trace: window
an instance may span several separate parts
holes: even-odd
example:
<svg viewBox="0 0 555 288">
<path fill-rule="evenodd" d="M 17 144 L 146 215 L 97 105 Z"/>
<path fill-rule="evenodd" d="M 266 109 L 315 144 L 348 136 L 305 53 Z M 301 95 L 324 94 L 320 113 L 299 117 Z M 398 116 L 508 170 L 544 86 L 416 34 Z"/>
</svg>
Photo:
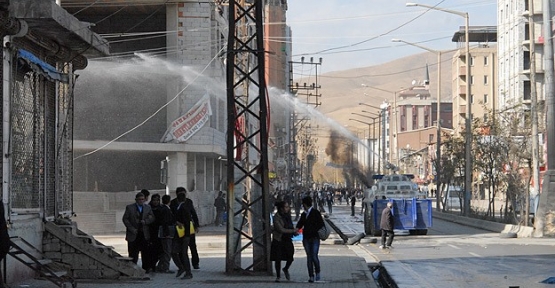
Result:
<svg viewBox="0 0 555 288">
<path fill-rule="evenodd" d="M 488 83 L 488 75 L 484 75 L 484 85 L 487 85 Z"/>
<path fill-rule="evenodd" d="M 484 101 L 483 99 L 484 103 L 488 103 L 488 94 L 484 94 Z"/>
<path fill-rule="evenodd" d="M 484 56 L 484 66 L 488 66 L 489 63 L 488 62 L 489 58 L 488 60 L 488 56 Z"/>
<path fill-rule="evenodd" d="M 470 103 L 472 103 L 473 105 L 474 101 L 474 96 L 472 93 L 470 96 Z"/>
<path fill-rule="evenodd" d="M 531 98 L 531 86 L 530 81 L 524 81 L 523 84 L 523 99 L 526 100 L 530 100 Z"/>
<path fill-rule="evenodd" d="M 470 84 L 473 85 L 474 83 L 474 76 L 470 76 Z"/>
<path fill-rule="evenodd" d="M 470 66 L 474 66 L 474 57 L 470 57 Z"/>
<path fill-rule="evenodd" d="M 529 70 L 531 65 L 530 51 L 523 51 L 523 55 L 522 59 L 523 63 L 523 70 Z"/>
</svg>

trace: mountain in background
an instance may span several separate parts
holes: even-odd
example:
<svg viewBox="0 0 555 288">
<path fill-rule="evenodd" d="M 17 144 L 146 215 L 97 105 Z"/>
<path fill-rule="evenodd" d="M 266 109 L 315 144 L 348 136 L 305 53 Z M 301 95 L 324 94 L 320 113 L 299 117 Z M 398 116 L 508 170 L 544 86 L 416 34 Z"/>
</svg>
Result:
<svg viewBox="0 0 555 288">
<path fill-rule="evenodd" d="M 319 92 L 323 96 L 319 99 L 322 104 L 316 109 L 353 133 L 360 132 L 359 138 L 364 138 L 362 131 L 368 131 L 368 125 L 348 119 L 352 118 L 371 123 L 371 119 L 351 114 L 352 112 L 363 114 L 362 110 L 374 112 L 379 110 L 358 104 L 363 103 L 379 107 L 384 101 L 393 102 L 394 98 L 394 91 L 412 87 L 415 80 L 418 84 L 426 78 L 426 64 L 428 64 L 430 93 L 433 98 L 437 98 L 437 54 L 426 52 L 402 58 L 375 66 L 319 74 L 318 84 L 322 87 Z M 317 139 L 317 148 L 318 160 L 313 169 L 313 178 L 317 183 L 323 179 L 334 179 L 340 182 L 344 181 L 340 171 L 324 165 L 331 160 L 325 152 L 331 141 L 328 124 L 313 121 L 312 126 L 314 133 L 313 137 Z M 452 102 L 452 58 L 455 52 L 447 52 L 442 55 L 441 62 L 442 74 L 442 100 Z M 314 80 L 314 76 L 310 77 L 300 77 L 294 81 L 302 85 L 305 81 L 309 86 Z M 313 75 L 315 71 L 311 71 L 305 74 Z M 325 58 L 321 67 L 325 69 Z M 319 129 L 314 129 L 317 124 Z M 382 90 L 393 91 L 386 92 Z"/>
<path fill-rule="evenodd" d="M 364 121 L 364 118 L 351 115 L 351 112 L 361 113 L 362 109 L 368 111 L 373 108 L 359 105 L 360 102 L 375 106 L 378 106 L 385 101 L 393 102 L 395 94 L 371 88 L 375 87 L 390 91 L 398 91 L 404 88 L 409 88 L 413 86 L 413 81 L 419 83 L 424 80 L 426 69 L 428 63 L 431 97 L 437 98 L 437 55 L 427 52 L 402 58 L 375 66 L 325 73 L 320 76 L 319 82 L 321 86 L 321 106 L 317 109 L 343 126 L 368 129 L 367 125 L 354 121 L 349 121 L 348 118 L 356 118 Z M 442 99 L 452 101 L 451 85 L 452 81 L 451 65 L 454 52 L 442 54 L 442 80 Z"/>
</svg>

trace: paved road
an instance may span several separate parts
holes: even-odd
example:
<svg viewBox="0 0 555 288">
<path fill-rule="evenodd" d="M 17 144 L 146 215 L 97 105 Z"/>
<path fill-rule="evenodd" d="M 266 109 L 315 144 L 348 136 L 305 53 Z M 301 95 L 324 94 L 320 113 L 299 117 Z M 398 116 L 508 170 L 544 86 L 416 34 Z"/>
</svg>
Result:
<svg viewBox="0 0 555 288">
<path fill-rule="evenodd" d="M 370 271 L 367 261 L 376 263 L 362 247 L 357 246 L 335 245 L 333 240 L 339 240 L 338 234 L 332 233 L 331 238 L 323 242 L 320 248 L 320 255 L 322 280 L 315 283 L 307 283 L 308 275 L 304 250 L 300 242 L 295 242 L 295 260 L 290 269 L 291 281 L 287 281 L 282 277 L 282 283 L 274 283 L 275 276 L 247 276 L 243 275 L 231 276 L 225 274 L 225 227 L 201 227 L 200 232 L 197 236 L 197 243 L 200 256 L 200 270 L 193 270 L 194 279 L 184 280 L 168 274 L 152 274 L 150 280 L 136 281 L 109 280 L 103 281 L 79 281 L 78 288 L 102 288 L 115 287 L 119 288 L 176 287 L 221 287 L 256 288 L 275 287 L 283 285 L 287 287 L 356 288 L 377 288 Z M 115 250 L 123 255 L 127 255 L 127 247 L 123 235 L 112 235 L 96 236 L 95 238 L 106 245 L 113 246 Z M 11 287 L 40 288 L 55 288 L 56 286 L 44 280 L 29 279 L 13 285 Z M 245 263 L 249 261 L 248 250 L 243 253 Z M 176 269 L 172 261 L 172 269 Z"/>
<path fill-rule="evenodd" d="M 391 250 L 382 250 L 378 248 L 378 244 L 364 244 L 360 245 L 375 256 L 386 268 L 389 273 L 400 287 L 554 287 L 540 282 L 555 275 L 553 264 L 555 257 L 555 239 L 534 239 L 530 238 L 504 239 L 500 238 L 499 234 L 444 221 L 434 218 L 433 227 L 427 236 L 402 236 L 396 237 Z M 363 231 L 362 216 L 350 217 L 350 211 L 345 207 L 334 207 L 334 214 L 331 218 L 351 235 Z"/>
</svg>

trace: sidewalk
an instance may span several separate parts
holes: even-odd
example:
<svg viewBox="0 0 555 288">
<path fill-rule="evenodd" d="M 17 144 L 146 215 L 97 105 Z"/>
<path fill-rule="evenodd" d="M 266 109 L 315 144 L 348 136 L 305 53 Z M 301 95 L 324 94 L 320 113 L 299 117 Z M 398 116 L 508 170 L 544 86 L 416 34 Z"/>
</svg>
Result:
<svg viewBox="0 0 555 288">
<path fill-rule="evenodd" d="M 322 242 L 320 249 L 320 256 L 322 280 L 315 283 L 307 283 L 308 276 L 305 253 L 301 242 L 295 242 L 295 260 L 290 269 L 291 281 L 287 281 L 282 274 L 281 283 L 274 283 L 275 276 L 230 276 L 225 274 L 225 227 L 206 226 L 201 228 L 197 237 L 197 244 L 200 257 L 200 270 L 192 270 L 194 278 L 189 280 L 176 279 L 174 274 L 150 274 L 150 280 L 99 280 L 79 281 L 78 288 L 114 287 L 122 288 L 151 287 L 181 287 L 185 285 L 190 285 L 194 287 L 239 287 L 243 288 L 274 287 L 285 284 L 289 287 L 310 287 L 314 285 L 321 287 L 345 287 L 360 288 L 364 287 L 373 288 L 377 286 L 372 278 L 371 272 L 365 259 L 372 260 L 363 250 L 358 247 L 341 245 L 334 245 L 339 236 L 333 232 L 328 240 Z M 123 255 L 127 255 L 127 245 L 122 235 L 100 235 L 94 237 L 105 245 L 113 246 L 115 250 Z M 12 284 L 12 288 L 20 287 L 33 288 L 53 288 L 58 287 L 47 281 L 31 279 L 20 283 Z M 248 252 L 243 252 L 243 258 L 245 262 L 249 260 Z M 177 269 L 172 261 L 172 271 Z"/>
</svg>

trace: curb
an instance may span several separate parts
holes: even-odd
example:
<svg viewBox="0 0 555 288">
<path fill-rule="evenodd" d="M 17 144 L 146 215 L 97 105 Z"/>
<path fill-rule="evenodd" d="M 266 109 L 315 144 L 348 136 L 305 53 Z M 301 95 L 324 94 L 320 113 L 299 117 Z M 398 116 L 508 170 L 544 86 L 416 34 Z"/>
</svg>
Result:
<svg viewBox="0 0 555 288">
<path fill-rule="evenodd" d="M 442 212 L 438 212 L 434 210 L 433 213 L 433 217 L 436 218 L 447 221 L 467 226 L 487 230 L 493 232 L 508 234 L 509 233 L 515 234 L 519 237 L 531 237 L 534 230 L 534 228 L 529 226 L 523 226 L 510 224 L 506 224 L 489 221 L 451 214 Z"/>
</svg>

